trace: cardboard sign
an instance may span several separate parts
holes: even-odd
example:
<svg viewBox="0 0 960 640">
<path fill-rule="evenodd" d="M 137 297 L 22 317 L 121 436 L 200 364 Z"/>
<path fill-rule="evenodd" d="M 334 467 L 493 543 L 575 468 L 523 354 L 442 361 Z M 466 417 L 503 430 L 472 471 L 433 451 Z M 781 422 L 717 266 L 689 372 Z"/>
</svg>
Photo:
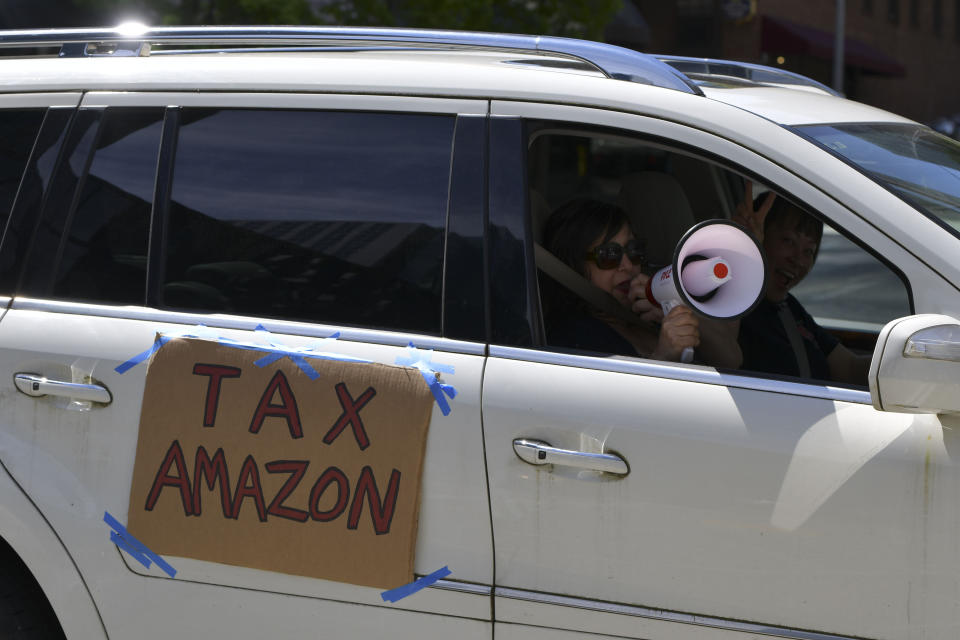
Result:
<svg viewBox="0 0 960 640">
<path fill-rule="evenodd" d="M 147 373 L 129 508 L 128 531 L 157 553 L 383 588 L 405 584 L 412 579 L 424 451 L 432 407 L 432 395 L 417 369 L 376 364 L 310 360 L 320 377 L 313 381 L 288 357 L 263 367 L 253 364 L 265 354 L 195 339 L 172 339 L 152 357 Z"/>
</svg>

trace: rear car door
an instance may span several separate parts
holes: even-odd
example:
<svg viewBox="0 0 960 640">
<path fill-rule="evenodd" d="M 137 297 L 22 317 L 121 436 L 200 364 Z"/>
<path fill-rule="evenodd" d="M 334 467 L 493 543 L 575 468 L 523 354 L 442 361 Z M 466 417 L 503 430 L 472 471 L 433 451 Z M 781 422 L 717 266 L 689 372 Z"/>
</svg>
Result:
<svg viewBox="0 0 960 640">
<path fill-rule="evenodd" d="M 22 269 L 6 264 L 17 293 L 0 328 L 2 462 L 58 533 L 93 593 L 108 633 L 121 637 L 166 637 L 176 629 L 226 636 L 304 633 L 343 636 L 460 634 L 477 638 L 490 636 L 491 544 L 480 426 L 480 383 L 483 365 L 482 282 L 478 198 L 482 193 L 483 102 L 343 96 L 88 93 L 57 148 L 51 180 L 14 221 L 31 253 L 16 254 Z M 423 469 L 414 574 L 427 575 L 448 566 L 450 573 L 432 588 L 394 603 L 380 596 L 384 589 L 192 558 L 165 557 L 175 579 L 155 564 L 145 567 L 115 545 L 105 518 L 122 525 L 145 496 L 130 495 L 147 365 L 145 356 L 159 335 L 192 335 L 295 352 L 318 348 L 337 358 L 388 364 L 418 362 L 448 387 L 447 403 L 434 403 Z M 317 467 L 263 518 L 260 507 L 275 498 L 292 469 L 281 475 L 248 467 L 244 484 L 230 474 L 226 503 L 239 505 L 238 516 L 267 527 L 305 515 Z M 190 475 L 209 510 L 224 488 L 195 476 L 192 451 L 180 471 L 158 469 L 158 500 L 180 505 L 177 485 Z M 278 408 L 289 402 L 276 388 L 259 402 L 275 428 Z M 314 504 L 328 522 L 306 519 L 297 526 L 345 526 L 346 516 L 331 522 L 336 505 Z M 444 268 L 453 268 L 470 286 L 443 296 Z M 384 501 L 358 507 L 359 527 L 373 527 Z M 33 170 L 51 165 L 47 156 L 31 159 Z M 453 260 L 443 260 L 450 242 L 460 249 Z M 232 475 L 248 463 L 226 459 Z M 386 476 L 366 486 L 386 492 Z M 25 389 L 13 386 L 18 373 L 28 376 Z M 358 412 L 360 391 L 350 389 L 351 400 Z"/>
<path fill-rule="evenodd" d="M 500 638 L 606 637 L 653 638 L 857 638 L 952 637 L 958 626 L 953 575 L 960 561 L 952 535 L 958 483 L 950 418 L 876 412 L 865 386 L 842 386 L 820 381 L 753 376 L 745 372 L 549 348 L 541 333 L 533 250 L 540 187 L 554 179 L 558 191 L 614 200 L 618 190 L 602 170 L 631 163 L 603 162 L 606 148 L 635 141 L 651 151 L 634 165 L 679 175 L 690 159 L 764 184 L 818 213 L 891 274 L 903 305 L 891 313 L 930 312 L 957 313 L 957 290 L 892 238 L 805 180 L 731 141 L 675 123 L 616 112 L 558 106 L 492 103 L 491 165 L 528 176 L 529 196 L 521 190 L 495 196 L 497 173 L 491 176 L 492 295 L 505 309 L 495 314 L 490 355 L 484 379 L 483 409 L 495 544 L 497 633 Z M 568 175 L 536 175 L 533 131 L 601 139 L 594 151 L 570 154 Z M 880 190 L 857 172 L 824 157 L 823 182 Z M 515 440 L 545 442 L 548 464 L 518 456 Z M 805 144 L 772 126 L 763 134 L 802 155 Z M 716 188 L 707 181 L 694 182 L 690 200 Z M 881 205 L 911 211 L 892 196 L 880 193 Z M 916 226 L 927 230 L 936 226 L 913 211 Z M 616 473 L 604 472 L 605 464 L 621 460 L 626 466 Z M 508 280 L 506 272 L 525 274 Z"/>
</svg>

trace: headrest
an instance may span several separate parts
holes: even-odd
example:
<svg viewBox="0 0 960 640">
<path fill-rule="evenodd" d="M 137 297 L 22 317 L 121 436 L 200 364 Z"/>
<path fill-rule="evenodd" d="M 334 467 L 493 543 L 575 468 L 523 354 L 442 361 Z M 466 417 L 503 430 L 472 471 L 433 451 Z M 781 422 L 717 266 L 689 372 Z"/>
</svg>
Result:
<svg viewBox="0 0 960 640">
<path fill-rule="evenodd" d="M 686 231 L 696 223 L 690 204 L 681 185 L 673 176 L 662 172 L 648 171 L 630 174 L 623 178 L 617 202 L 627 213 L 631 221 L 631 225 L 637 237 L 646 240 L 646 253 L 649 264 L 658 268 L 671 263 L 675 247 Z"/>
<path fill-rule="evenodd" d="M 542 194 L 532 188 L 529 192 L 531 217 L 534 239 L 536 243 L 542 243 L 543 239 L 543 233 L 546 223 L 552 212 L 552 211 L 546 199 Z"/>
</svg>

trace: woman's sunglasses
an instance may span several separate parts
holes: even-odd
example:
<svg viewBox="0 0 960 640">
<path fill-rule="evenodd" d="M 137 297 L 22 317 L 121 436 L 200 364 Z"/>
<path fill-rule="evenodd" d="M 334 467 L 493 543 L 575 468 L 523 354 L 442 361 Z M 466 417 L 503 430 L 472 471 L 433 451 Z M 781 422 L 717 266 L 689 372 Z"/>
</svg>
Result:
<svg viewBox="0 0 960 640">
<path fill-rule="evenodd" d="M 598 245 L 586 253 L 585 258 L 589 260 L 593 260 L 599 269 L 606 270 L 613 269 L 619 266 L 625 253 L 633 265 L 641 265 L 645 262 L 644 244 L 636 239 L 631 239 L 624 246 L 614 242 L 609 242 Z"/>
</svg>

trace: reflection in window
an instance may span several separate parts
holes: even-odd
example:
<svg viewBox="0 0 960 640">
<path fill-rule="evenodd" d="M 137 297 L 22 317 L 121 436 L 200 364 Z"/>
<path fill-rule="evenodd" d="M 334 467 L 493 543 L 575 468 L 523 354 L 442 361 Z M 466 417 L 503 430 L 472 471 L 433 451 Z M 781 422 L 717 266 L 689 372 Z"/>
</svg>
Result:
<svg viewBox="0 0 960 640">
<path fill-rule="evenodd" d="M 440 329 L 441 268 L 453 126 L 453 117 L 410 114 L 231 110 L 185 110 L 179 136 L 172 188 L 165 280 L 161 295 L 164 306 L 438 333 Z"/>
<path fill-rule="evenodd" d="M 8 110 L 0 111 L 0 230 L 4 227 L 16 194 L 38 130 L 43 116 L 42 109 Z"/>
<path fill-rule="evenodd" d="M 960 237 L 960 143 L 935 132 L 922 125 L 877 123 L 873 124 L 858 124 L 804 125 L 797 128 L 801 133 L 811 137 L 818 143 L 841 156 L 923 213 L 952 229 Z"/>
<path fill-rule="evenodd" d="M 109 108 L 104 115 L 93 156 L 77 205 L 59 250 L 61 255 L 54 288 L 57 297 L 96 302 L 145 304 L 147 254 L 151 208 L 161 134 L 163 111 L 159 108 L 141 109 Z M 81 175 L 83 159 L 73 156 L 70 162 L 76 173 Z"/>
</svg>

